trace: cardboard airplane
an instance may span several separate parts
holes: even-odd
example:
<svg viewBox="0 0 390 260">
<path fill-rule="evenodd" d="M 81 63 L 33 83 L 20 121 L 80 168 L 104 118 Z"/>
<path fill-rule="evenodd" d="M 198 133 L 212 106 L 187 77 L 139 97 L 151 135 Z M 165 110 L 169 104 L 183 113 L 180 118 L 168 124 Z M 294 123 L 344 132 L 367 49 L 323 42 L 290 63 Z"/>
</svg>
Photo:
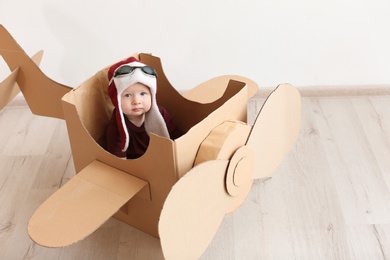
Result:
<svg viewBox="0 0 390 260">
<path fill-rule="evenodd" d="M 182 95 L 172 87 L 164 73 L 160 59 L 148 54 L 134 55 L 143 62 L 155 68 L 158 73 L 158 103 L 166 108 L 174 118 L 176 124 L 185 134 L 174 141 L 150 133 L 150 145 L 142 157 L 132 160 L 123 160 L 107 152 L 104 148 L 104 130 L 113 110 L 113 106 L 106 92 L 108 84 L 107 73 L 108 67 L 101 70 L 76 88 L 63 85 L 48 78 L 38 67 L 41 52 L 31 59 L 17 43 L 4 27 L 0 25 L 0 53 L 12 72 L 0 85 L 0 110 L 21 90 L 33 114 L 65 119 L 77 174 L 43 203 L 32 216 L 28 225 L 28 233 L 33 241 L 45 247 L 64 247 L 83 239 L 97 229 L 112 216 L 160 239 L 165 259 L 196 259 L 200 257 L 214 236 L 225 214 L 233 212 L 244 202 L 254 179 L 266 177 L 273 172 L 296 141 L 300 127 L 301 99 L 298 91 L 289 84 L 281 84 L 267 98 L 253 125 L 247 124 L 247 102 L 258 90 L 256 83 L 244 77 L 228 75 L 214 78 L 199 85 Z"/>
</svg>

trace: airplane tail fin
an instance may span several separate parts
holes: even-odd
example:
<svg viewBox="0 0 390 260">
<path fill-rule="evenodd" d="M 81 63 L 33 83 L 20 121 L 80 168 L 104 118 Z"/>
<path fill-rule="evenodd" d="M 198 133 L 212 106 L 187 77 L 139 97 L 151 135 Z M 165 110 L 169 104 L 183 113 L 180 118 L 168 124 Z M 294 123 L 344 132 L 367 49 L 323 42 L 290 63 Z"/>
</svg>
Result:
<svg viewBox="0 0 390 260">
<path fill-rule="evenodd" d="M 16 69 L 5 79 L 0 83 L 0 110 L 4 108 L 20 91 L 20 90 L 16 82 L 16 79 L 19 71 L 20 70 Z"/>
<path fill-rule="evenodd" d="M 39 115 L 64 119 L 61 101 L 62 96 L 69 92 L 72 88 L 56 82 L 47 77 L 38 67 L 39 62 L 42 56 L 42 52 L 38 52 L 33 59 L 29 57 L 4 27 L 0 24 L 0 54 L 3 58 L 12 72 L 4 81 L 0 83 L 0 108 L 6 105 L 13 97 L 17 95 L 19 87 L 22 92 L 30 108 L 33 113 Z"/>
<path fill-rule="evenodd" d="M 19 68 L 16 68 L 15 70 L 11 72 L 11 74 L 0 83 L 0 110 L 4 108 L 14 97 L 20 93 L 20 89 L 16 81 L 19 70 Z M 43 51 L 41 50 L 31 57 L 35 64 L 39 65 L 41 61 L 43 55 Z"/>
</svg>

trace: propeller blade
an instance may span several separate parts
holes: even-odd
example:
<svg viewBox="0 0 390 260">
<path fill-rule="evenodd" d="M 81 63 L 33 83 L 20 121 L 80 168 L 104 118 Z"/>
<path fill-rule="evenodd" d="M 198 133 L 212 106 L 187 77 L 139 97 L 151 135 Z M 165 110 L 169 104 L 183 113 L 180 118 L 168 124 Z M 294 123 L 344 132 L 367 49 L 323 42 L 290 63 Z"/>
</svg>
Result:
<svg viewBox="0 0 390 260">
<path fill-rule="evenodd" d="M 265 102 L 256 119 L 246 144 L 254 150 L 256 157 L 256 162 L 253 179 L 267 177 L 277 168 L 284 157 L 289 151 L 296 141 L 298 137 L 300 129 L 301 105 L 301 98 L 298 90 L 289 84 L 281 84 L 271 93 Z"/>
<path fill-rule="evenodd" d="M 166 259 L 198 259 L 207 247 L 214 236 L 222 220 L 229 205 L 230 195 L 225 191 L 224 179 L 229 160 L 215 160 L 202 163 L 192 169 L 185 175 L 174 185 L 165 202 L 160 216 L 159 227 L 159 231 L 161 243 L 164 255 Z"/>
</svg>

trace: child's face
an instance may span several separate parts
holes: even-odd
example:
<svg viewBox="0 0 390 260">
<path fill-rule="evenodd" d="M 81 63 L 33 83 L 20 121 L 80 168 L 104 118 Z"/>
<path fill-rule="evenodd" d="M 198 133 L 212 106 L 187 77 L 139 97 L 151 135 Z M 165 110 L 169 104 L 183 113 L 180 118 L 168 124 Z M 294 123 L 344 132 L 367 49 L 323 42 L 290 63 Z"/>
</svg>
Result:
<svg viewBox="0 0 390 260">
<path fill-rule="evenodd" d="M 151 107 L 151 97 L 152 99 L 150 88 L 140 83 L 136 83 L 124 90 L 121 96 L 121 104 L 122 110 L 129 120 L 137 125 L 142 124 L 145 117 L 145 113 L 149 111 Z"/>
</svg>

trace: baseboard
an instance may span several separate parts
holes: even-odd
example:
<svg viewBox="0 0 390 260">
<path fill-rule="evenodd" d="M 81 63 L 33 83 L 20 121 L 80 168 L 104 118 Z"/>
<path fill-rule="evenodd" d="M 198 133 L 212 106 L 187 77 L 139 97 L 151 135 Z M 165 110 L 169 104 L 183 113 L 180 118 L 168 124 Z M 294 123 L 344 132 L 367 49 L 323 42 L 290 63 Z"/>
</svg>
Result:
<svg viewBox="0 0 390 260">
<path fill-rule="evenodd" d="M 371 85 L 349 86 L 335 86 L 295 86 L 299 91 L 302 97 L 336 97 L 359 96 L 371 96 L 390 95 L 390 85 Z M 264 98 L 268 96 L 275 88 L 267 87 L 263 88 L 259 86 L 259 91 L 254 98 Z"/>
</svg>

